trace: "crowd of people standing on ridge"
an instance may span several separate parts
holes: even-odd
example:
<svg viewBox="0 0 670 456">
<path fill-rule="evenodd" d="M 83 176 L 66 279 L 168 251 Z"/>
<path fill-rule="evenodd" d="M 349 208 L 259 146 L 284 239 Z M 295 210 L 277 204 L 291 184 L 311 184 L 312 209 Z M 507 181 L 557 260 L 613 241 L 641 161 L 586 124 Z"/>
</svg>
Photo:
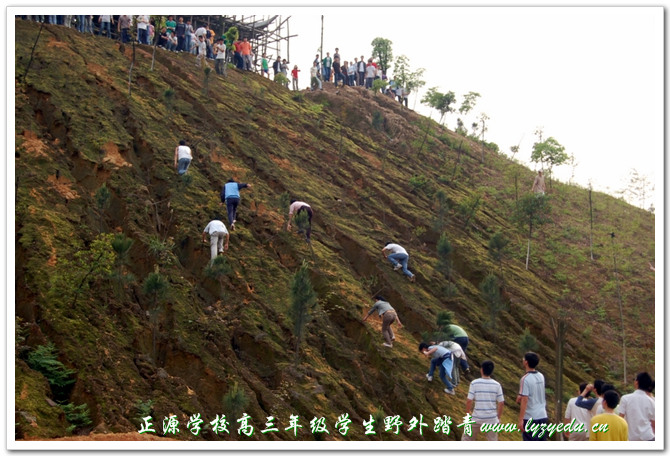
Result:
<svg viewBox="0 0 670 456">
<path fill-rule="evenodd" d="M 231 62 L 240 70 L 258 72 L 263 76 L 270 77 L 269 71 L 271 65 L 275 77 L 281 73 L 286 79 L 284 84 L 287 89 L 291 81 L 293 91 L 299 90 L 298 76 L 299 68 L 295 64 L 289 75 L 289 62 L 279 56 L 270 64 L 268 57 L 264 54 L 258 59 L 251 42 L 244 36 L 231 43 L 224 35 L 218 37 L 208 24 L 194 27 L 191 20 L 182 16 L 169 16 L 160 30 L 156 30 L 155 19 L 148 15 L 25 15 L 23 19 L 75 28 L 82 33 L 102 35 L 128 43 L 135 37 L 139 44 L 154 45 L 169 51 L 190 53 L 196 56 L 195 64 L 199 67 L 214 59 L 216 74 L 226 77 L 226 65 Z M 323 89 L 323 82 L 333 83 L 335 87 L 358 86 L 371 89 L 375 80 L 382 80 L 388 83 L 381 92 L 396 99 L 407 107 L 409 91 L 388 78 L 373 58 L 356 57 L 351 61 L 341 61 L 339 50 L 336 47 L 332 59 L 328 51 L 323 59 L 317 54 L 310 71 L 310 90 Z"/>
</svg>

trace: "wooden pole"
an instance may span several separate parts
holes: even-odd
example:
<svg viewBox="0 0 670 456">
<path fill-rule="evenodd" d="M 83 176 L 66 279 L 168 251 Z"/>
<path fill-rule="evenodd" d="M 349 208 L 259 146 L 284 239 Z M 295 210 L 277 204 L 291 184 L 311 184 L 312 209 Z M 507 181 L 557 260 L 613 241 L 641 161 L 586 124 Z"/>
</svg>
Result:
<svg viewBox="0 0 670 456">
<path fill-rule="evenodd" d="M 319 51 L 319 64 L 320 66 L 323 53 L 323 41 L 324 21 L 324 17 L 325 16 L 321 15 L 321 41 Z"/>
<path fill-rule="evenodd" d="M 593 218 L 592 197 L 592 189 L 589 187 L 588 195 L 589 197 L 590 220 L 590 254 L 592 262 L 594 260 L 593 253 Z"/>
</svg>

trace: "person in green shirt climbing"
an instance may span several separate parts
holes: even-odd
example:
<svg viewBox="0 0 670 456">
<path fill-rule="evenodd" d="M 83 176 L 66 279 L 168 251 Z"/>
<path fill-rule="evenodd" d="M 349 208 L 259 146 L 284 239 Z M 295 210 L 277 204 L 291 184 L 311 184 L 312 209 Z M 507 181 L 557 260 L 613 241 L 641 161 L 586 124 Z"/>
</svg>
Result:
<svg viewBox="0 0 670 456">
<path fill-rule="evenodd" d="M 465 353 L 469 342 L 469 338 L 465 330 L 459 326 L 452 324 L 447 326 L 447 331 L 451 333 L 452 337 L 452 341 L 456 342 L 462 349 Z M 466 373 L 470 372 L 468 364 L 465 357 L 459 359 L 461 369 Z"/>
</svg>

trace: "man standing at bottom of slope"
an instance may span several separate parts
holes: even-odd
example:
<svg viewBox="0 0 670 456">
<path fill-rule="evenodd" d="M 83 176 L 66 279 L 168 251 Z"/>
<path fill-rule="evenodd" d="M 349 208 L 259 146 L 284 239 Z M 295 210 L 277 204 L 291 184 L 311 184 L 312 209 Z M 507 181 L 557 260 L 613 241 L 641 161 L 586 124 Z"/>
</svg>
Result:
<svg viewBox="0 0 670 456">
<path fill-rule="evenodd" d="M 651 441 L 655 440 L 655 401 L 645 393 L 652 388 L 651 387 L 653 380 L 649 373 L 643 372 L 637 374 L 634 384 L 636 390 L 632 393 L 624 395 L 621 399 L 619 409 L 619 416 L 625 419 L 628 425 L 628 440 L 635 441 Z"/>
<path fill-rule="evenodd" d="M 565 415 L 565 424 L 570 424 L 574 418 L 576 424 L 582 424 L 586 430 L 582 432 L 570 432 L 568 438 L 569 441 L 585 441 L 589 439 L 588 430 L 592 415 L 590 411 L 576 405 L 577 398 L 583 393 L 588 383 L 584 382 L 579 385 L 579 395 L 570 399 L 567 405 Z"/>
<path fill-rule="evenodd" d="M 471 382 L 466 403 L 466 413 L 471 415 L 476 424 L 472 425 L 472 435 L 470 436 L 465 433 L 461 436 L 463 441 L 475 441 L 483 423 L 494 424 L 499 423 L 502 416 L 504 401 L 503 391 L 500 383 L 490 377 L 493 372 L 495 365 L 491 360 L 485 360 L 481 366 L 481 378 Z M 486 435 L 487 441 L 498 441 L 498 436 L 497 432 L 491 431 L 487 431 Z M 472 407 L 474 401 L 474 411 Z"/>
<path fill-rule="evenodd" d="M 619 403 L 620 398 L 618 393 L 614 390 L 608 390 L 603 395 L 602 405 L 604 409 L 604 413 L 595 416 L 591 418 L 590 425 L 589 441 L 628 441 L 628 426 L 626 420 L 614 413 L 614 410 Z M 596 430 L 601 429 L 601 432 L 594 432 L 594 426 Z M 604 426 L 607 426 L 607 431 L 604 431 Z"/>
<path fill-rule="evenodd" d="M 208 223 L 203 232 L 202 237 L 202 242 L 206 243 L 206 235 L 210 234 L 210 245 L 211 257 L 210 262 L 214 261 L 218 254 L 222 254 L 228 249 L 229 243 L 229 234 L 224 224 L 219 219 L 214 219 Z M 225 239 L 225 245 L 224 242 L 224 237 Z"/>
<path fill-rule="evenodd" d="M 520 381 L 520 390 L 516 400 L 520 405 L 519 421 L 518 426 L 523 432 L 522 436 L 524 441 L 547 441 L 547 433 L 541 429 L 534 433 L 526 431 L 526 425 L 532 418 L 532 424 L 542 425 L 547 423 L 548 417 L 546 410 L 545 387 L 544 375 L 534 369 L 539 363 L 539 355 L 533 352 L 528 352 L 524 355 L 523 364 L 526 372 Z"/>
</svg>

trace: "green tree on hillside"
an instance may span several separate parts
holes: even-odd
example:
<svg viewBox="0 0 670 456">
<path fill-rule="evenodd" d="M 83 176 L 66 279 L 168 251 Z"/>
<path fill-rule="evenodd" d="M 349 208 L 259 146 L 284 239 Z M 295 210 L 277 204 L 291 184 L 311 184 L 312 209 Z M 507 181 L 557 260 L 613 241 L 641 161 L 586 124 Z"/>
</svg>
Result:
<svg viewBox="0 0 670 456">
<path fill-rule="evenodd" d="M 104 219 L 103 217 L 105 209 L 108 209 L 111 201 L 111 193 L 104 182 L 103 185 L 96 191 L 95 195 L 96 207 L 98 211 L 99 216 L 100 228 L 100 232 L 103 232 Z"/>
<path fill-rule="evenodd" d="M 156 270 L 148 275 L 143 284 L 143 293 L 151 299 L 151 306 L 149 311 L 150 321 L 152 325 L 152 361 L 156 366 L 157 356 L 158 316 L 160 312 L 160 305 L 167 296 L 168 288 L 168 280 L 158 272 L 158 268 L 156 266 Z"/>
<path fill-rule="evenodd" d="M 124 288 L 126 284 L 133 282 L 135 278 L 133 274 L 127 271 L 127 267 L 129 262 L 129 251 L 134 242 L 133 239 L 129 238 L 123 233 L 116 233 L 111 241 L 112 248 L 116 254 L 115 270 L 112 276 L 116 284 L 115 290 L 118 297 L 122 297 Z"/>
<path fill-rule="evenodd" d="M 436 204 L 435 211 L 435 217 L 433 221 L 433 229 L 437 232 L 442 232 L 446 226 L 448 213 L 450 209 L 449 204 L 449 199 L 446 193 L 440 188 L 435 194 L 435 200 Z"/>
<path fill-rule="evenodd" d="M 223 404 L 223 408 L 231 422 L 232 422 L 239 417 L 241 417 L 245 409 L 249 403 L 249 399 L 244 391 L 244 389 L 240 388 L 237 382 L 235 382 L 227 393 L 224 395 L 222 400 Z"/>
<path fill-rule="evenodd" d="M 503 260 L 507 252 L 507 247 L 509 243 L 509 239 L 504 236 L 502 232 L 498 231 L 493 234 L 489 240 L 488 247 L 488 252 L 490 257 L 499 264 L 500 274 L 502 284 L 504 285 L 503 266 Z"/>
<path fill-rule="evenodd" d="M 528 328 L 525 328 L 520 338 L 518 347 L 519 351 L 522 355 L 527 352 L 532 351 L 534 352 L 538 350 L 539 346 L 536 338 L 533 336 Z"/>
<path fill-rule="evenodd" d="M 479 287 L 482 298 L 487 303 L 488 319 L 484 324 L 484 326 L 490 329 L 496 329 L 497 325 L 497 319 L 500 312 L 506 309 L 505 305 L 502 298 L 497 277 L 494 274 L 490 273 L 482 280 Z"/>
<path fill-rule="evenodd" d="M 232 52 L 232 44 L 239 39 L 239 32 L 237 27 L 235 26 L 231 26 L 233 27 L 228 28 L 224 34 L 225 38 L 225 42 L 227 50 L 230 49 Z"/>
<path fill-rule="evenodd" d="M 116 255 L 111 244 L 112 234 L 107 233 L 98 235 L 91 243 L 89 248 L 80 248 L 73 256 L 73 260 L 64 256 L 59 259 L 58 267 L 52 278 L 52 285 L 49 291 L 50 299 L 61 302 L 67 302 L 72 309 L 76 309 L 77 303 L 80 297 L 89 297 L 93 294 L 102 294 L 106 297 L 107 295 L 103 288 L 112 276 Z M 95 293 L 89 292 L 95 289 Z"/>
<path fill-rule="evenodd" d="M 445 94 L 438 92 L 436 87 L 431 87 L 420 101 L 422 103 L 437 110 L 441 115 L 439 122 L 441 124 L 445 114 L 455 111 L 450 105 L 456 101 L 454 93 L 450 91 Z"/>
<path fill-rule="evenodd" d="M 648 209 L 646 202 L 655 189 L 655 186 L 649 177 L 639 172 L 634 168 L 629 173 L 627 185 L 625 189 L 618 192 L 632 204 L 636 204 L 643 209 Z"/>
<path fill-rule="evenodd" d="M 565 151 L 565 147 L 552 137 L 550 137 L 543 141 L 534 143 L 530 161 L 541 163 L 543 168 L 547 164 L 550 186 L 551 188 L 551 174 L 553 167 L 558 166 L 566 162 L 569 157 Z"/>
<path fill-rule="evenodd" d="M 377 59 L 382 73 L 387 74 L 389 65 L 393 58 L 392 49 L 392 41 L 388 39 L 377 37 L 370 43 L 373 47 L 372 52 L 372 57 Z"/>
<path fill-rule="evenodd" d="M 375 79 L 372 86 L 372 90 L 375 96 L 376 95 L 381 91 L 385 90 L 384 89 L 388 84 L 388 82 L 384 80 L 380 79 Z"/>
<path fill-rule="evenodd" d="M 309 277 L 309 271 L 307 263 L 304 260 L 303 263 L 294 276 L 291 282 L 291 306 L 289 310 L 289 316 L 292 318 L 294 327 L 294 335 L 296 339 L 295 352 L 296 363 L 299 358 L 299 350 L 301 342 L 303 338 L 305 326 L 311 318 L 310 311 L 314 309 L 317 303 L 317 296 Z"/>
<path fill-rule="evenodd" d="M 519 200 L 514 215 L 515 221 L 523 228 L 528 227 L 528 242 L 526 262 L 526 270 L 528 270 L 531 240 L 534 228 L 541 226 L 549 221 L 549 215 L 551 210 L 547 195 L 532 194 L 528 194 Z"/>
<path fill-rule="evenodd" d="M 464 95 L 464 99 L 459 109 L 459 113 L 463 115 L 467 115 L 474 107 L 476 103 L 477 99 L 480 95 L 479 93 L 471 91 Z"/>
<path fill-rule="evenodd" d="M 425 71 L 424 67 L 416 70 L 412 71 L 410 66 L 408 57 L 401 55 L 395 59 L 394 68 L 393 80 L 398 87 L 403 87 L 408 92 L 413 92 L 417 90 L 425 84 L 425 82 L 422 78 Z"/>
<path fill-rule="evenodd" d="M 446 235 L 446 233 L 442 233 L 439 239 L 437 244 L 437 248 L 438 264 L 437 269 L 445 275 L 445 277 L 450 278 L 452 265 L 451 254 L 453 249 Z"/>
</svg>

